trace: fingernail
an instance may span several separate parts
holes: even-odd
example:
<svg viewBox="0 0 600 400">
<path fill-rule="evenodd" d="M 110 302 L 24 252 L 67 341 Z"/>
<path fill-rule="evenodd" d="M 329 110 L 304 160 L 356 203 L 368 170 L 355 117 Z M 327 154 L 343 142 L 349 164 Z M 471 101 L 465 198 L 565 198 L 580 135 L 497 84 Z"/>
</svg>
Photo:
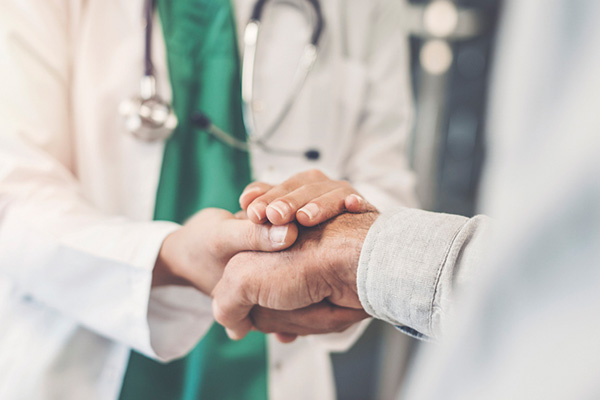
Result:
<svg viewBox="0 0 600 400">
<path fill-rule="evenodd" d="M 261 215 L 260 215 L 255 206 L 253 206 L 248 208 L 247 213 L 251 213 L 255 216 L 256 220 L 260 222 L 262 219 Z"/>
<path fill-rule="evenodd" d="M 352 194 L 348 196 L 351 197 L 355 199 L 362 205 L 364 203 L 364 199 L 360 196 L 355 194 Z"/>
<path fill-rule="evenodd" d="M 286 215 L 290 213 L 290 206 L 285 203 L 281 201 L 276 201 L 268 206 L 268 208 L 272 208 L 273 209 L 280 215 L 282 219 L 285 219 Z"/>
<path fill-rule="evenodd" d="M 275 244 L 280 245 L 285 243 L 285 239 L 287 235 L 289 226 L 288 225 L 284 225 L 282 226 L 272 226 L 269 230 L 269 239 Z"/>
<path fill-rule="evenodd" d="M 298 211 L 304 213 L 308 216 L 309 220 L 313 219 L 318 215 L 320 211 L 318 206 L 317 205 L 313 203 L 309 203 L 301 209 Z"/>
</svg>

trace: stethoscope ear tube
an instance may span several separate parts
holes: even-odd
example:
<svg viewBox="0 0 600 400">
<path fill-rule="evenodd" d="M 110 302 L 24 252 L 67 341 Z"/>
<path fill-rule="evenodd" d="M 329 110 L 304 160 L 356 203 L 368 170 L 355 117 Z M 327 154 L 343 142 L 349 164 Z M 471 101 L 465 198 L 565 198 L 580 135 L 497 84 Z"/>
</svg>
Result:
<svg viewBox="0 0 600 400">
<path fill-rule="evenodd" d="M 151 51 L 152 43 L 152 37 L 153 25 L 152 21 L 154 13 L 155 7 L 155 0 L 147 0 L 144 4 L 144 12 L 145 30 L 144 34 L 145 38 L 144 51 L 144 76 L 154 76 L 154 68 L 153 64 Z"/>
<path fill-rule="evenodd" d="M 324 20 L 321 9 L 320 4 L 317 0 L 308 0 L 312 5 L 316 15 L 316 21 L 311 38 L 311 44 L 317 48 L 324 29 Z"/>
<path fill-rule="evenodd" d="M 258 35 L 260 28 L 260 22 L 252 19 L 247 25 L 244 34 L 244 50 L 242 62 L 242 67 L 241 88 L 243 116 L 244 123 L 248 137 L 252 139 L 257 137 L 255 130 L 254 114 L 252 109 L 252 105 L 254 97 L 254 69 L 256 62 L 256 50 Z"/>
<path fill-rule="evenodd" d="M 277 131 L 291 110 L 294 102 L 298 98 L 308 76 L 317 58 L 318 46 L 324 24 L 320 6 L 317 0 L 307 0 L 316 14 L 316 21 L 310 40 L 306 45 L 294 76 L 290 92 L 284 101 L 282 106 L 271 124 L 259 134 L 256 125 L 253 108 L 254 92 L 254 77 L 258 37 L 261 27 L 261 20 L 264 7 L 269 0 L 258 0 L 251 14 L 251 18 L 244 33 L 244 43 L 242 85 L 242 102 L 244 122 L 250 141 L 266 143 Z"/>
<path fill-rule="evenodd" d="M 310 42 L 313 46 L 317 47 L 321 37 L 324 27 L 324 20 L 321 9 L 320 4 L 318 0 L 306 0 L 311 6 L 315 12 L 316 20 L 311 37 Z M 252 22 L 256 22 L 260 23 L 264 7 L 269 0 L 257 0 L 253 9 L 250 20 Z"/>
</svg>

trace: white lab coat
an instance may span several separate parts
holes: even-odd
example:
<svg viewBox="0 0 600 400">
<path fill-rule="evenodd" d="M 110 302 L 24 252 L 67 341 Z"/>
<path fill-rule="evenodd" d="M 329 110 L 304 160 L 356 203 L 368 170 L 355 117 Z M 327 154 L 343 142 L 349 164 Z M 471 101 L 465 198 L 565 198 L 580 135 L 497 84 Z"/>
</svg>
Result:
<svg viewBox="0 0 600 400">
<path fill-rule="evenodd" d="M 117 399 L 131 347 L 161 361 L 184 356 L 200 339 L 212 323 L 209 298 L 192 289 L 172 287 L 150 290 L 153 264 L 164 237 L 179 226 L 172 223 L 151 221 L 163 152 L 163 143 L 142 143 L 125 133 L 117 108 L 122 100 L 138 93 L 143 57 L 142 0 L 0 0 L 0 399 Z M 296 172 L 319 167 L 333 178 L 348 178 L 371 201 L 382 208 L 397 204 L 413 205 L 413 179 L 404 156 L 410 121 L 410 101 L 405 40 L 397 28 L 394 1 L 330 0 L 321 2 L 327 23 L 319 59 L 291 115 L 269 144 L 294 149 L 318 148 L 323 156 L 318 162 L 252 152 L 254 178 L 276 183 Z M 269 338 L 269 392 L 272 399 L 333 399 L 335 394 L 328 352 L 347 348 L 357 335 L 345 334 L 302 339 L 284 346 Z M 308 29 L 301 14 L 279 5 L 266 12 L 256 80 L 258 125 L 269 122 L 291 75 Z M 171 98 L 162 33 L 156 28 L 153 46 L 160 94 Z M 253 1 L 239 0 L 235 2 L 240 38 Z"/>
</svg>

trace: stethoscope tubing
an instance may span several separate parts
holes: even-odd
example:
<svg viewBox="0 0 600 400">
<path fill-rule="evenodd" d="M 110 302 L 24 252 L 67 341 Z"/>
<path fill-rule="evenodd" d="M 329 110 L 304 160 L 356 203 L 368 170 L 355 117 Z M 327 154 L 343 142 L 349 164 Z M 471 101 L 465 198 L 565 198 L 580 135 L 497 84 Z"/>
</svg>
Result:
<svg viewBox="0 0 600 400">
<path fill-rule="evenodd" d="M 268 145 L 267 141 L 276 133 L 290 112 L 296 100 L 300 95 L 308 76 L 314 65 L 318 54 L 318 48 L 324 27 L 324 20 L 318 0 L 305 0 L 312 7 L 316 18 L 310 38 L 306 45 L 295 72 L 290 92 L 272 123 L 259 135 L 257 127 L 253 108 L 254 98 L 254 83 L 257 45 L 260 31 L 262 14 L 265 6 L 270 0 L 257 0 L 251 14 L 251 17 L 244 32 L 244 50 L 242 62 L 242 104 L 243 120 L 247 135 L 247 141 L 235 138 L 215 125 L 203 112 L 196 112 L 192 122 L 199 128 L 207 132 L 224 143 L 241 151 L 250 151 L 251 145 L 255 145 L 268 152 L 289 156 L 303 156 L 308 159 L 314 160 L 319 158 L 319 151 L 312 149 L 302 152 L 274 148 Z M 144 38 L 144 75 L 141 85 L 141 98 L 147 100 L 156 96 L 156 86 L 151 48 L 155 0 L 146 0 L 144 6 L 145 31 Z"/>
</svg>

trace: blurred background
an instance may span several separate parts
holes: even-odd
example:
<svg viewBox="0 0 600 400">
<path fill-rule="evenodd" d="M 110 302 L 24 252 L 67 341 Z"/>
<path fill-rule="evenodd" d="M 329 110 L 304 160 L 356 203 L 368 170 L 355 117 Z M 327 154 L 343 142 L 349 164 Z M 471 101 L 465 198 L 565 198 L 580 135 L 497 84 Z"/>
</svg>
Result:
<svg viewBox="0 0 600 400">
<path fill-rule="evenodd" d="M 418 178 L 418 193 L 423 209 L 470 216 L 474 214 L 482 163 L 485 155 L 484 126 L 488 83 L 501 0 L 400 0 L 402 4 L 402 16 L 398 23 L 403 27 L 410 39 L 411 69 L 414 98 L 416 111 L 411 149 L 411 161 Z M 348 353 L 332 355 L 339 400 L 375 399 L 386 400 L 393 398 L 415 353 L 420 345 L 385 324 L 373 322 L 361 339 Z"/>
</svg>

